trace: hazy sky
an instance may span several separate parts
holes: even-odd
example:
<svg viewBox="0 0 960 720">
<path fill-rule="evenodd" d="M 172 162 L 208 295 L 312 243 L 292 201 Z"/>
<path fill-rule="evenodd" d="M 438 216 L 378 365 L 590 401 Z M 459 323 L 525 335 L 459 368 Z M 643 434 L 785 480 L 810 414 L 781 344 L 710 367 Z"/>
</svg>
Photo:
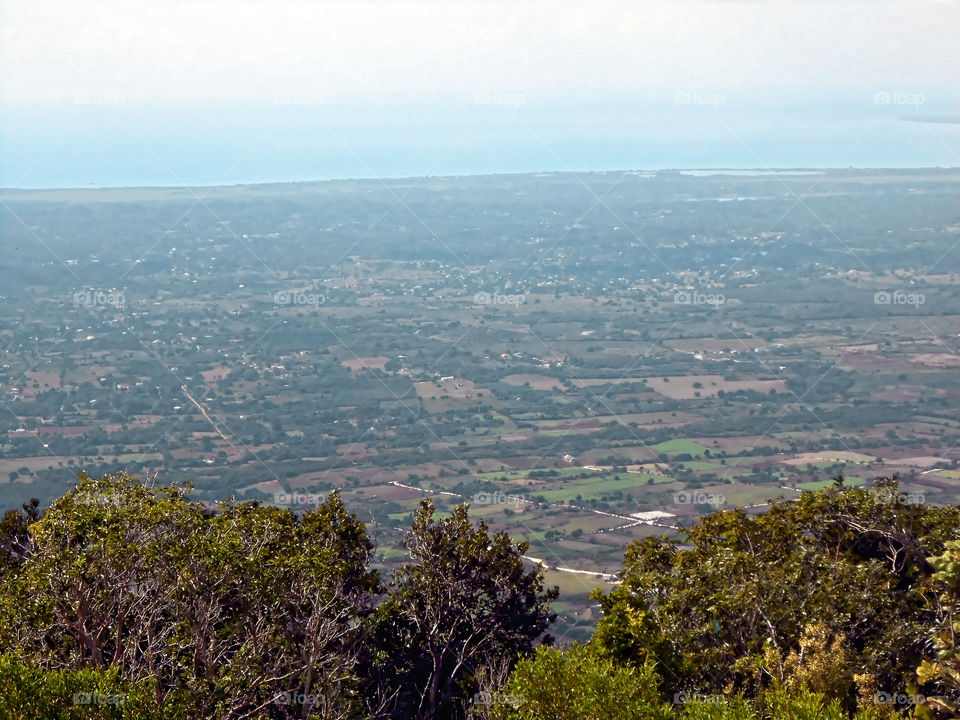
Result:
<svg viewBox="0 0 960 720">
<path fill-rule="evenodd" d="M 200 171 L 204 164 L 239 163 L 241 151 L 255 158 L 223 179 L 286 179 L 381 173 L 422 174 L 435 168 L 422 159 L 441 150 L 436 143 L 460 146 L 461 154 L 438 164 L 436 172 L 516 170 L 699 163 L 856 163 L 960 165 L 955 128 L 889 129 L 873 138 L 871 125 L 851 126 L 851 117 L 863 122 L 960 113 L 960 0 L 615 0 L 611 1 L 465 0 L 230 1 L 180 0 L 0 0 L 0 153 L 0 185 L 214 181 Z M 170 173 L 137 173 L 151 158 L 131 159 L 137 142 L 170 166 Z M 283 152 L 308 156 L 317 151 L 305 168 L 269 164 Z M 685 133 L 660 142 L 660 155 L 640 151 L 679 124 Z M 757 143 L 751 157 L 720 146 L 733 135 L 740 144 Z M 884 147 L 901 155 L 905 145 L 916 157 L 884 156 Z M 386 165 L 366 171 L 362 165 L 381 160 Z M 784 112 L 776 123 L 762 113 Z"/>
<path fill-rule="evenodd" d="M 505 2 L 358 0 L 323 2 L 164 0 L 110 1 L 4 0 L 0 5 L 0 50 L 3 102 L 72 101 L 77 93 L 119 94 L 131 100 L 180 101 L 271 98 L 278 93 L 315 94 L 325 98 L 490 92 L 551 93 L 589 90 L 656 91 L 663 88 L 721 92 L 760 86 L 837 87 L 915 92 L 940 85 L 956 84 L 960 73 L 960 2 L 953 0 L 695 0 L 580 2 L 513 0 Z"/>
</svg>

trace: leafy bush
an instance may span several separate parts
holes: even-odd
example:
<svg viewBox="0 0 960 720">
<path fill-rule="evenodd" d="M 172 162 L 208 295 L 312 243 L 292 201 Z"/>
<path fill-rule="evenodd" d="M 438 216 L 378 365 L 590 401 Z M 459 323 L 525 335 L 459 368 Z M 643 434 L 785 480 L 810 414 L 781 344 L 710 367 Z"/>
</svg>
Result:
<svg viewBox="0 0 960 720">
<path fill-rule="evenodd" d="M 171 703 L 156 703 L 154 682 L 146 681 L 133 685 L 121 683 L 118 669 L 86 669 L 74 671 L 46 671 L 30 667 L 7 655 L 0 655 L 0 716 L 6 720 L 179 720 L 186 717 L 184 710 Z"/>
<path fill-rule="evenodd" d="M 540 647 L 534 657 L 520 661 L 502 692 L 495 696 L 492 717 L 496 720 L 620 720 L 669 720 L 672 716 L 670 708 L 662 702 L 657 687 L 660 680 L 651 664 L 640 667 L 617 666 L 610 660 L 599 657 L 586 645 L 573 645 L 566 652 L 550 647 Z"/>
</svg>

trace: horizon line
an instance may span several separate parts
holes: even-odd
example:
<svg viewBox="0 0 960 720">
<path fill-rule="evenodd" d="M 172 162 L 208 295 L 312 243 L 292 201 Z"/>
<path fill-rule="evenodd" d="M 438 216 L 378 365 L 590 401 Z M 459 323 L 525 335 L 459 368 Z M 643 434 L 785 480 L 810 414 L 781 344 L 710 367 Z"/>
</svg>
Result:
<svg viewBox="0 0 960 720">
<path fill-rule="evenodd" d="M 111 185 L 28 187 L 0 187 L 0 193 L 81 191 L 222 189 L 260 187 L 284 185 L 305 185 L 342 182 L 386 182 L 459 179 L 464 178 L 483 178 L 560 175 L 660 173 L 707 172 L 721 174 L 728 172 L 744 173 L 755 172 L 759 175 L 767 173 L 802 173 L 854 172 L 955 171 L 960 170 L 960 165 L 950 166 L 856 166 L 834 167 L 799 166 L 769 167 L 689 167 L 575 170 L 534 170 L 518 172 L 483 173 L 467 173 L 448 175 L 366 176 L 324 178 L 305 180 L 286 180 L 204 184 L 140 185 L 115 186 Z"/>
</svg>

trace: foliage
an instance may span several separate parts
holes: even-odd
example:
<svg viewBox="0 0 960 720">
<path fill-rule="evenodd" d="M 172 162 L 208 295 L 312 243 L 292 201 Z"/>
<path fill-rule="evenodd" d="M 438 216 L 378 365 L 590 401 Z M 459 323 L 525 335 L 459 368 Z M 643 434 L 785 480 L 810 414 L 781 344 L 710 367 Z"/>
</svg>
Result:
<svg viewBox="0 0 960 720">
<path fill-rule="evenodd" d="M 878 688 L 890 693 L 905 691 L 923 652 L 924 636 L 934 617 L 930 579 L 933 569 L 927 558 L 960 532 L 960 510 L 905 503 L 895 481 L 880 481 L 874 490 L 834 488 L 802 495 L 796 502 L 774 501 L 769 511 L 753 517 L 741 510 L 722 511 L 706 517 L 681 540 L 652 538 L 633 543 L 627 550 L 622 584 L 610 593 L 597 595 L 604 613 L 593 641 L 599 651 L 618 661 L 641 665 L 655 658 L 668 691 L 740 692 L 753 697 L 778 680 L 793 688 L 819 690 L 850 708 L 857 702 L 854 675 L 870 675 Z"/>
<path fill-rule="evenodd" d="M 525 543 L 514 545 L 505 533 L 490 534 L 487 524 L 471 525 L 466 504 L 456 507 L 450 517 L 437 519 L 432 501 L 422 501 L 405 543 L 414 562 L 395 573 L 388 597 L 378 613 L 379 646 L 386 650 L 378 660 L 384 683 L 397 688 L 401 705 L 412 709 L 416 718 L 461 717 L 469 697 L 477 691 L 476 675 L 498 658 L 514 658 L 532 650 L 534 641 L 541 637 L 555 617 L 548 604 L 558 596 L 558 588 L 544 589 L 541 569 L 526 571 L 521 556 L 528 549 Z"/>
<path fill-rule="evenodd" d="M 299 700 L 322 717 L 348 717 L 356 711 L 356 687 L 351 671 L 358 654 L 361 618 L 370 610 L 377 581 L 365 565 L 372 548 L 359 521 L 347 514 L 336 494 L 301 522 L 289 511 L 249 504 L 222 504 L 217 512 L 187 500 L 184 488 L 153 489 L 124 474 L 96 479 L 81 475 L 76 486 L 29 527 L 34 550 L 8 580 L 0 604 L 0 640 L 4 649 L 39 669 L 118 668 L 125 682 L 157 681 L 157 700 L 182 703 L 199 717 L 245 717 L 268 712 L 277 717 L 300 715 Z"/>
<path fill-rule="evenodd" d="M 407 539 L 413 563 L 396 572 L 388 588 L 370 566 L 373 550 L 363 524 L 346 510 L 337 492 L 303 516 L 257 503 L 221 503 L 215 508 L 189 500 L 189 488 L 150 486 L 125 473 L 94 478 L 81 474 L 76 485 L 41 515 L 34 504 L 5 518 L 0 533 L 6 553 L 0 592 L 0 652 L 6 653 L 10 697 L 19 698 L 32 687 L 42 695 L 31 707 L 51 708 L 49 717 L 78 718 L 68 697 L 89 687 L 151 700 L 89 710 L 93 718 L 146 718 L 147 708 L 177 707 L 189 718 L 249 719 L 398 717 L 445 718 L 464 715 L 466 695 L 495 676 L 504 678 L 518 657 L 529 651 L 554 619 L 549 607 L 558 590 L 544 589 L 541 570 L 526 571 L 521 556 L 527 547 L 470 522 L 466 505 L 458 507 L 450 518 L 435 520 L 433 505 L 424 502 Z"/>
<path fill-rule="evenodd" d="M 769 690 L 752 703 L 740 697 L 683 692 L 674 694 L 672 705 L 665 703 L 658 690 L 659 678 L 651 662 L 640 666 L 622 665 L 600 655 L 590 646 L 574 645 L 564 651 L 548 647 L 540 648 L 535 656 L 520 661 L 510 679 L 499 692 L 478 698 L 478 703 L 488 703 L 492 709 L 488 716 L 493 720 L 643 720 L 851 720 L 880 720 L 891 716 L 889 710 L 872 708 L 851 714 L 843 708 L 840 701 L 803 687 L 788 688 L 782 685 Z"/>
<path fill-rule="evenodd" d="M 47 671 L 29 667 L 7 655 L 0 655 L 0 717 L 10 720 L 180 720 L 186 717 L 183 710 L 170 703 L 156 704 L 153 682 L 145 681 L 135 685 L 126 685 L 120 679 L 119 669 L 113 668 L 102 670 L 94 669 Z"/>
<path fill-rule="evenodd" d="M 19 567 L 32 549 L 28 531 L 29 524 L 37 520 L 40 516 L 39 501 L 36 497 L 28 503 L 23 503 L 21 511 L 13 510 L 8 511 L 0 522 L 0 579 L 8 571 Z"/>
<path fill-rule="evenodd" d="M 535 656 L 521 661 L 503 690 L 492 697 L 478 698 L 480 702 L 493 702 L 492 717 L 497 720 L 581 720 L 588 717 L 597 720 L 669 720 L 672 716 L 671 709 L 661 701 L 658 689 L 659 679 L 651 663 L 639 667 L 619 666 L 609 659 L 600 657 L 587 646 L 574 645 L 565 651 L 549 647 L 540 647 Z"/>
<path fill-rule="evenodd" d="M 80 474 L 77 485 L 42 514 L 34 502 L 0 522 L 0 717 L 114 720 L 151 720 L 158 717 L 269 720 L 297 718 L 416 718 L 420 720 L 545 720 L 622 718 L 644 720 L 885 720 L 915 709 L 916 717 L 956 716 L 960 689 L 960 510 L 905 504 L 895 482 L 880 482 L 873 490 L 830 487 L 792 502 L 778 501 L 760 516 L 727 510 L 707 517 L 680 539 L 646 539 L 629 546 L 621 585 L 598 598 L 603 616 L 590 643 L 556 650 L 547 634 L 558 589 L 544 587 L 542 570 L 524 566 L 526 545 L 471 521 L 466 504 L 439 518 L 431 500 L 422 501 L 405 541 L 411 559 L 384 584 L 370 565 L 374 548 L 362 523 L 346 510 L 337 492 L 304 516 L 256 503 L 206 505 L 189 500 L 189 488 L 151 486 L 125 474 L 93 478 Z M 938 695 L 920 697 L 914 678 Z M 90 696 L 111 699 L 82 705 Z"/>
<path fill-rule="evenodd" d="M 798 643 L 798 648 L 790 650 L 784 659 L 771 642 L 766 646 L 763 667 L 775 680 L 789 690 L 807 690 L 819 693 L 828 697 L 850 699 L 855 684 L 852 654 L 846 647 L 845 637 L 842 633 L 834 634 L 822 622 L 816 622 L 805 627 Z"/>
<path fill-rule="evenodd" d="M 933 577 L 938 582 L 941 591 L 937 598 L 938 604 L 938 621 L 932 634 L 931 641 L 934 659 L 923 659 L 917 671 L 919 685 L 933 688 L 941 693 L 929 699 L 926 704 L 929 709 L 954 716 L 960 715 L 960 627 L 960 541 L 951 541 L 946 543 L 943 553 L 928 559 L 936 570 Z"/>
</svg>

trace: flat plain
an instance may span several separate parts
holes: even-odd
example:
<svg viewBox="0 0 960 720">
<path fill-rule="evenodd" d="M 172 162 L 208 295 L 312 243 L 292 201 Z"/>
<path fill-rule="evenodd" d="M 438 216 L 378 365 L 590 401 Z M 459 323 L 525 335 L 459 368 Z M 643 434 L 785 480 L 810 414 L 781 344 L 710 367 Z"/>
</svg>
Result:
<svg viewBox="0 0 960 720">
<path fill-rule="evenodd" d="M 956 171 L 826 171 L 811 175 L 553 174 L 184 189 L 10 191 L 0 221 L 0 497 L 8 509 L 35 495 L 46 501 L 64 492 L 81 468 L 91 474 L 122 471 L 193 485 L 195 496 L 213 502 L 230 498 L 266 501 L 338 491 L 372 530 L 384 569 L 400 559 L 403 531 L 420 499 L 430 496 L 443 512 L 466 500 L 473 516 L 530 543 L 529 556 L 545 562 L 548 578 L 561 586 L 562 633 L 584 637 L 592 623 L 591 588 L 613 582 L 627 542 L 653 534 L 671 534 L 717 508 L 741 506 L 757 512 L 773 496 L 794 497 L 843 474 L 851 485 L 898 473 L 904 492 L 930 503 L 960 502 L 960 284 L 960 174 Z"/>
</svg>

